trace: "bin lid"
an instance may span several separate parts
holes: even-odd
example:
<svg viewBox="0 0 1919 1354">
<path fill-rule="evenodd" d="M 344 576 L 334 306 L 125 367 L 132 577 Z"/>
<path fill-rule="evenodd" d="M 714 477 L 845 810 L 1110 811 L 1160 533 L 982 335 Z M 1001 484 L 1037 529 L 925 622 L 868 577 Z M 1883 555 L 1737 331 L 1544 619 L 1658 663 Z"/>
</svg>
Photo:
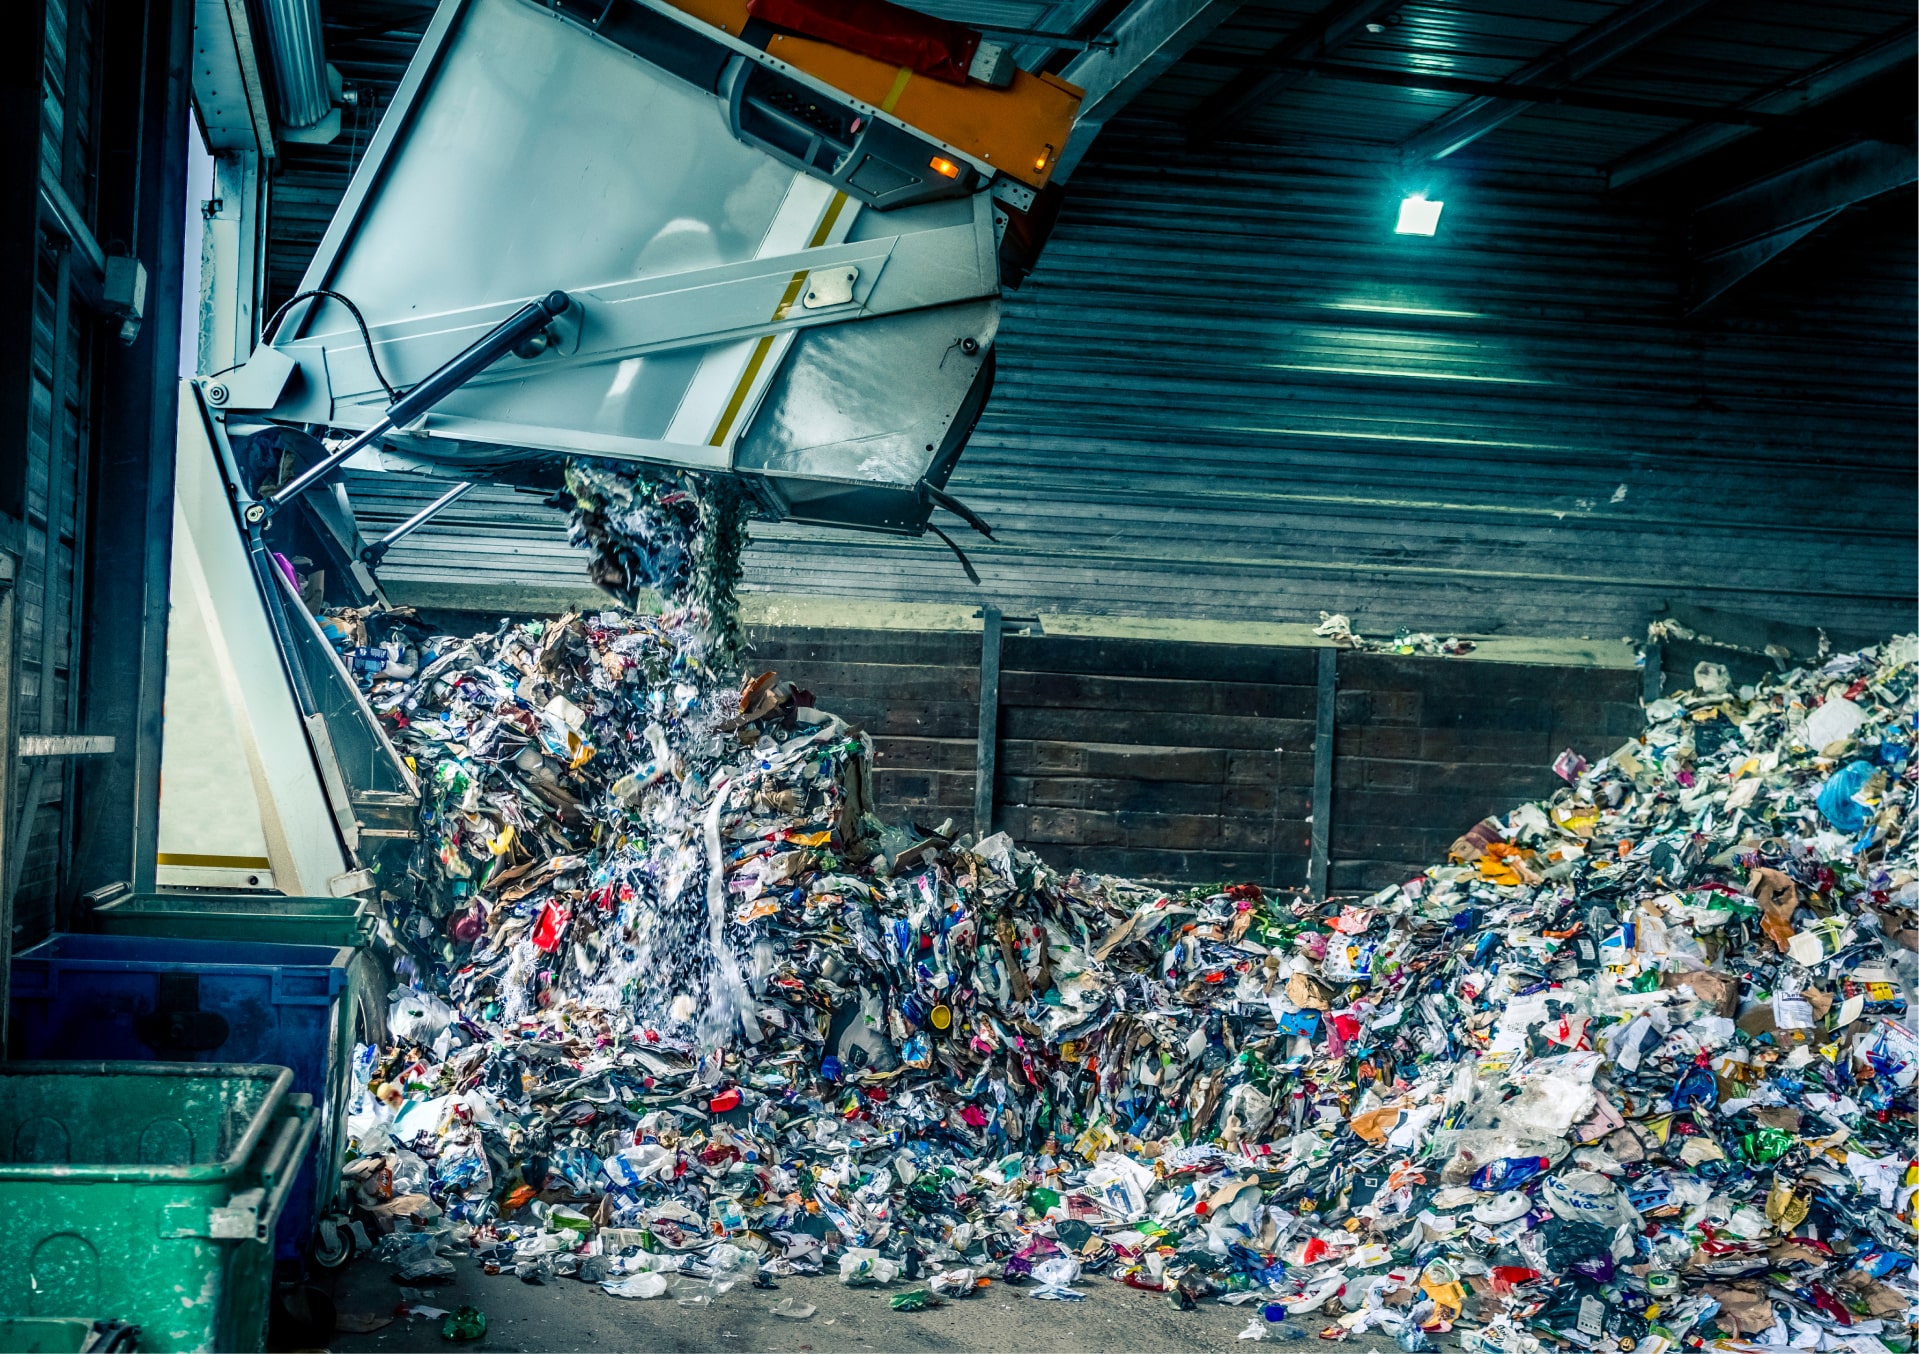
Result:
<svg viewBox="0 0 1919 1354">
<path fill-rule="evenodd" d="M 58 933 L 14 957 L 16 966 L 44 962 L 67 966 L 210 970 L 224 968 L 298 968 L 343 969 L 353 960 L 353 948 L 319 945 L 88 933 Z"/>
</svg>

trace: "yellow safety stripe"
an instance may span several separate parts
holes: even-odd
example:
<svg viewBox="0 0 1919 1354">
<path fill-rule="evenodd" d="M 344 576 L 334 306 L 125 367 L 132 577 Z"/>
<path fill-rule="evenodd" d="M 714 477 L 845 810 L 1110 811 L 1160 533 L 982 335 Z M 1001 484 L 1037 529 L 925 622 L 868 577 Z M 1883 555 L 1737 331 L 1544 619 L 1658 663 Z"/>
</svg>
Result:
<svg viewBox="0 0 1919 1354">
<path fill-rule="evenodd" d="M 844 192 L 837 192 L 828 207 L 819 226 L 809 241 L 808 248 L 818 248 L 825 242 L 848 198 Z"/>
<path fill-rule="evenodd" d="M 770 349 L 774 336 L 766 335 L 759 339 L 742 376 L 728 402 L 709 444 L 716 447 L 724 443 L 739 412 L 748 391 L 756 379 Z"/>
<path fill-rule="evenodd" d="M 775 336 L 767 335 L 759 339 L 708 444 L 716 447 L 723 445 L 770 351 Z M 808 244 L 807 249 L 817 249 L 826 241 L 848 199 L 844 192 L 836 192 Z M 807 271 L 801 270 L 794 273 L 773 314 L 771 322 L 778 323 L 784 319 L 803 289 Z M 896 92 L 904 83 L 903 77 L 896 85 Z"/>
<path fill-rule="evenodd" d="M 881 106 L 882 112 L 893 113 L 913 73 L 909 68 L 901 67 L 897 72 L 888 94 Z"/>
<path fill-rule="evenodd" d="M 156 852 L 156 864 L 184 867 L 207 868 L 225 868 L 258 870 L 271 869 L 271 863 L 268 858 L 215 855 L 185 854 Z"/>
</svg>

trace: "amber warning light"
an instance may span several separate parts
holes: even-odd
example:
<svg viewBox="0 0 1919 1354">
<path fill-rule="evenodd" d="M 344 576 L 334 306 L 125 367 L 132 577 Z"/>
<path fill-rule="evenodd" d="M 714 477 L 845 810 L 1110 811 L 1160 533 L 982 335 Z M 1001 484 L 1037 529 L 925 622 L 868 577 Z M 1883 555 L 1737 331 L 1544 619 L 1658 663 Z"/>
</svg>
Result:
<svg viewBox="0 0 1919 1354">
<path fill-rule="evenodd" d="M 930 168 L 936 173 L 949 179 L 955 179 L 959 176 L 960 168 L 956 163 L 943 157 L 935 156 L 930 161 Z"/>
</svg>

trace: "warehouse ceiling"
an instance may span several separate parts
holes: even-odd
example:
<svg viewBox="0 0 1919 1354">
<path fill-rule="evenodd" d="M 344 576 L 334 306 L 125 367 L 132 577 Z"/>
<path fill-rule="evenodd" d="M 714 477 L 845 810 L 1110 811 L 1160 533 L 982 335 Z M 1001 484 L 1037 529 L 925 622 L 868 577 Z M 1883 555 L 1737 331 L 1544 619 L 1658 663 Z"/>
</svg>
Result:
<svg viewBox="0 0 1919 1354">
<path fill-rule="evenodd" d="M 1915 99 L 1915 22 L 1905 0 L 1774 0 L 1746 5 L 1720 0 L 1506 0 L 1345 0 L 1238 4 L 1215 0 L 1217 26 L 1126 110 L 1131 125 L 1176 130 L 1195 150 L 1221 143 L 1292 145 L 1355 144 L 1393 151 L 1405 179 L 1442 191 L 1454 158 L 1595 173 L 1612 192 L 1637 191 L 1686 211 L 1774 170 L 1863 141 L 1910 147 Z M 270 301 L 291 293 L 436 6 L 419 0 L 323 0 L 327 53 L 356 99 L 341 138 L 328 146 L 286 145 L 276 186 Z M 920 9 L 1015 38 L 1023 66 L 1057 69 L 1150 0 L 928 0 Z M 1066 35 L 1070 43 L 1055 47 L 1037 34 Z"/>
<path fill-rule="evenodd" d="M 786 525 L 757 532 L 748 587 L 898 601 L 1310 621 L 1321 604 L 1376 626 L 1621 633 L 1676 601 L 1871 626 L 1911 608 L 1914 22 L 1905 0 L 1641 0 L 1184 2 L 1200 37 L 1113 121 L 1070 186 L 1058 234 L 1002 329 L 1000 385 L 953 487 L 1008 529 L 973 553 L 986 587 L 973 590 L 937 542 L 833 538 Z M 411 0 L 323 0 L 328 55 L 357 99 L 335 144 L 285 147 L 273 193 L 269 303 L 291 293 L 434 8 Z M 531 495 L 483 488 L 393 553 L 386 573 L 397 595 L 494 611 L 581 593 L 559 513 Z M 1165 0 L 942 0 L 924 9 L 1005 35 L 1028 66 L 1059 70 Z M 1733 536 L 1695 510 L 1717 492 L 1738 496 L 1776 538 L 1750 584 L 1725 580 Z M 369 527 L 399 519 L 440 486 L 356 473 L 349 484 Z M 1417 194 L 1450 205 L 1426 254 L 1391 236 L 1391 211 Z"/>
</svg>

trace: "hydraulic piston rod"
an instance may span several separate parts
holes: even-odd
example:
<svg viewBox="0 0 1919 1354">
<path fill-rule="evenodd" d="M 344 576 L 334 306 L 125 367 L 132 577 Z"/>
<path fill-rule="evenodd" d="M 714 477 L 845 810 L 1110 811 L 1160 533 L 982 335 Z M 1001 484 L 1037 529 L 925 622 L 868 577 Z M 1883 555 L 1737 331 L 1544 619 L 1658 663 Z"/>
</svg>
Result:
<svg viewBox="0 0 1919 1354">
<path fill-rule="evenodd" d="M 247 506 L 245 514 L 249 527 L 263 527 L 283 507 L 386 433 L 411 423 L 505 355 L 533 337 L 566 312 L 572 303 L 565 291 L 555 291 L 527 305 L 397 399 L 376 422 L 293 478 L 268 497 Z"/>
<path fill-rule="evenodd" d="M 370 568 L 377 568 L 393 545 L 417 529 L 476 486 L 470 481 L 457 484 L 425 507 L 361 550 L 359 559 Z"/>
</svg>

